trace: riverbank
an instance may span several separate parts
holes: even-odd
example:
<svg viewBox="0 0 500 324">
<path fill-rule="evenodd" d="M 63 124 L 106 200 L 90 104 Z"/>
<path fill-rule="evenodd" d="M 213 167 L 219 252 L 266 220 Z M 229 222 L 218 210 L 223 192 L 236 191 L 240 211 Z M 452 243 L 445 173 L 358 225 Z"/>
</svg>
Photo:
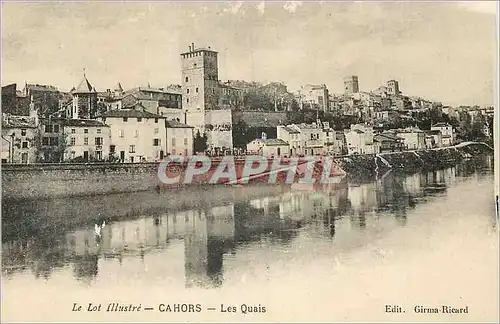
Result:
<svg viewBox="0 0 500 324">
<path fill-rule="evenodd" d="M 483 143 L 470 142 L 469 143 L 448 147 L 426 150 L 405 151 L 375 154 L 355 155 L 337 158 L 336 160 L 339 166 L 351 177 L 375 176 L 377 174 L 382 174 L 390 170 L 394 170 L 413 173 L 414 172 L 438 169 L 452 166 L 463 160 L 486 154 L 492 154 L 494 149 Z"/>
<path fill-rule="evenodd" d="M 158 163 L 111 164 L 107 163 L 98 163 L 94 164 L 45 164 L 23 165 L 2 165 L 2 198 L 6 200 L 33 199 L 122 193 L 148 191 L 158 189 L 159 181 L 157 175 Z M 454 165 L 462 160 L 485 154 L 492 154 L 492 149 L 484 143 L 469 143 L 465 145 L 430 150 L 397 152 L 372 155 L 358 155 L 339 157 L 335 159 L 339 166 L 347 173 L 348 177 L 369 177 L 384 173 L 391 169 L 406 172 L 412 172 L 442 168 Z"/>
</svg>

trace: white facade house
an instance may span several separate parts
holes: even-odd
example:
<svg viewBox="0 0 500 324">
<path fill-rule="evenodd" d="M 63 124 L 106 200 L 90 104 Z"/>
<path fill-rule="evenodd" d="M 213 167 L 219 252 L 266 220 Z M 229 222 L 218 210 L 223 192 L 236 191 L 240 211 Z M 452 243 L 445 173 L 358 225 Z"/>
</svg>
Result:
<svg viewBox="0 0 500 324">
<path fill-rule="evenodd" d="M 64 122 L 64 134 L 65 134 L 68 147 L 64 153 L 64 160 L 72 160 L 76 158 L 80 158 L 84 161 L 98 161 L 107 160 L 109 156 L 110 142 L 111 133 L 110 132 L 110 127 L 97 120 L 81 119 L 69 119 Z"/>
<path fill-rule="evenodd" d="M 456 134 L 452 126 L 446 123 L 438 123 L 436 124 L 431 126 L 431 131 L 439 131 L 441 132 L 442 142 L 442 146 L 453 146 L 456 140 Z"/>
<path fill-rule="evenodd" d="M 123 110 L 114 110 L 108 111 L 100 116 L 99 120 L 109 126 L 111 135 L 110 142 L 110 153 L 117 157 L 122 161 L 131 163 L 147 161 L 157 161 L 162 159 L 165 155 L 166 135 L 164 117 L 149 112 L 136 110 Z"/>
<path fill-rule="evenodd" d="M 405 149 L 410 150 L 421 150 L 426 148 L 426 144 L 425 139 L 426 136 L 424 132 L 418 128 L 405 128 L 407 129 L 398 130 L 395 135 L 404 139 L 404 145 Z"/>
<path fill-rule="evenodd" d="M 318 155 L 329 154 L 338 155 L 342 153 L 344 143 L 343 134 L 339 135 L 333 128 L 331 128 L 328 122 L 322 122 L 318 120 L 316 123 L 308 124 L 293 124 L 285 126 L 277 126 L 277 138 L 282 140 L 288 143 L 290 147 L 290 156 L 303 155 Z"/>
<path fill-rule="evenodd" d="M 283 156 L 289 156 L 290 147 L 288 143 L 280 139 L 255 139 L 247 144 L 247 152 L 250 154 L 254 154 L 261 155 L 266 157 Z"/>
<path fill-rule="evenodd" d="M 300 142 L 300 131 L 297 129 L 293 127 L 285 126 L 277 126 L 277 138 L 280 139 L 289 144 L 289 156 L 294 156 L 299 154 L 301 140 Z"/>
<path fill-rule="evenodd" d="M 355 154 L 375 154 L 373 127 L 360 124 L 356 125 L 352 124 L 350 129 L 345 131 L 345 136 L 347 148 L 348 155 Z"/>
<path fill-rule="evenodd" d="M 288 126 L 296 129 L 300 131 L 299 142 L 299 146 L 298 153 L 301 155 L 320 155 L 325 153 L 325 149 L 323 133 L 323 128 L 321 123 L 317 123 L 307 124 L 301 123 L 303 124 L 290 125 Z"/>
<path fill-rule="evenodd" d="M 194 127 L 179 122 L 175 120 L 165 120 L 166 136 L 166 155 L 183 155 L 185 156 L 192 155 L 194 146 L 193 139 L 193 133 Z"/>
<path fill-rule="evenodd" d="M 443 145 L 442 137 L 442 133 L 438 130 L 432 130 L 426 132 L 425 142 L 426 144 L 426 148 L 433 148 L 442 147 Z"/>
</svg>

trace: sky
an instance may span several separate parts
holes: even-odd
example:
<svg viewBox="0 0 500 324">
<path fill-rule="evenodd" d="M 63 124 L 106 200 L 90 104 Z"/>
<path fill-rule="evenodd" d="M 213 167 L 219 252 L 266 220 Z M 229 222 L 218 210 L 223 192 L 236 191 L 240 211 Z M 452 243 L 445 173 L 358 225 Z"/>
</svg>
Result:
<svg viewBox="0 0 500 324">
<path fill-rule="evenodd" d="M 2 85 L 17 83 L 21 89 L 25 82 L 55 85 L 64 92 L 79 84 L 85 69 L 88 78 L 98 91 L 115 88 L 118 80 L 125 89 L 151 84 L 152 88 L 181 83 L 181 53 L 187 51 L 189 44 L 194 43 L 196 47 L 209 47 L 219 52 L 219 78 L 265 82 L 278 81 L 286 83 L 291 91 L 305 84 L 326 84 L 332 93 L 343 92 L 343 76 L 358 75 L 361 91 L 371 91 L 391 79 L 398 80 L 403 94 L 416 95 L 451 105 L 494 105 L 496 74 L 496 2 L 330 2 L 324 1 L 314 3 L 298 2 L 182 2 L 116 3 L 107 2 L 39 3 L 2 3 Z"/>
</svg>

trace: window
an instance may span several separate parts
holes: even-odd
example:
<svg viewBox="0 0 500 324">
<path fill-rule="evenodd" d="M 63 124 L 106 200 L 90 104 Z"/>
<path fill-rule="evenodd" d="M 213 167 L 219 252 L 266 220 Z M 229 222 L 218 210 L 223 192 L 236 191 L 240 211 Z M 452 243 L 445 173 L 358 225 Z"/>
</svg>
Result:
<svg viewBox="0 0 500 324">
<path fill-rule="evenodd" d="M 175 138 L 172 138 L 172 146 L 175 147 Z"/>
<path fill-rule="evenodd" d="M 115 153 L 115 149 L 116 149 L 115 145 L 110 145 L 110 151 L 109 149 L 110 153 L 110 154 Z"/>
<path fill-rule="evenodd" d="M 101 137 L 96 137 L 95 140 L 95 144 L 96 146 L 100 146 L 103 145 L 103 138 Z"/>
<path fill-rule="evenodd" d="M 21 129 L 21 136 L 26 136 L 27 130 L 25 129 Z"/>
<path fill-rule="evenodd" d="M 123 117 L 123 122 L 128 122 L 128 117 Z"/>
<path fill-rule="evenodd" d="M 49 145 L 52 146 L 57 146 L 59 143 L 59 139 L 56 137 L 53 137 L 49 138 Z"/>
<path fill-rule="evenodd" d="M 84 140 L 84 145 L 88 145 L 88 137 L 85 137 Z"/>
<path fill-rule="evenodd" d="M 119 130 L 119 136 L 120 138 L 124 138 L 124 130 Z"/>
<path fill-rule="evenodd" d="M 158 123 L 158 118 L 155 118 L 155 121 L 153 122 Z"/>
<path fill-rule="evenodd" d="M 199 88 L 197 86 L 196 88 L 196 93 L 200 92 L 199 91 Z"/>
<path fill-rule="evenodd" d="M 159 128 L 154 128 L 154 134 L 158 134 L 159 132 Z"/>
<path fill-rule="evenodd" d="M 45 125 L 45 133 L 52 133 L 53 131 L 52 125 Z"/>
<path fill-rule="evenodd" d="M 135 145 L 130 145 L 129 148 L 129 153 L 135 153 Z"/>
<path fill-rule="evenodd" d="M 71 131 L 72 134 L 75 134 L 76 133 L 76 129 L 74 128 L 72 128 Z"/>
<path fill-rule="evenodd" d="M 97 133 L 100 134 L 101 133 L 101 129 L 97 129 Z"/>
<path fill-rule="evenodd" d="M 70 141 L 70 145 L 73 146 L 75 146 L 76 142 L 76 141 L 75 137 L 71 137 Z"/>
<path fill-rule="evenodd" d="M 187 146 L 188 144 L 188 139 L 186 138 L 184 138 L 184 145 Z"/>
<path fill-rule="evenodd" d="M 22 148 L 24 149 L 28 148 L 28 142 L 27 141 L 23 141 L 22 144 Z"/>
<path fill-rule="evenodd" d="M 186 98 L 186 102 L 189 103 L 189 98 Z"/>
<path fill-rule="evenodd" d="M 138 117 L 137 120 L 137 122 L 142 122 L 142 117 Z"/>
<path fill-rule="evenodd" d="M 84 129 L 84 133 L 87 134 L 88 134 L 88 129 Z"/>
<path fill-rule="evenodd" d="M 190 91 L 189 89 L 186 90 L 187 92 L 188 95 Z"/>
<path fill-rule="evenodd" d="M 46 145 L 45 146 L 49 145 L 49 138 L 47 137 L 43 137 L 42 140 L 42 145 Z"/>
<path fill-rule="evenodd" d="M 55 133 L 59 133 L 59 125 L 53 125 L 53 132 Z"/>
<path fill-rule="evenodd" d="M 154 138 L 153 141 L 153 146 L 160 146 L 160 139 L 156 138 Z"/>
<path fill-rule="evenodd" d="M 70 155 L 71 153 L 71 158 L 74 159 L 76 154 L 75 151 L 71 151 Z"/>
<path fill-rule="evenodd" d="M 185 77 L 185 82 L 188 82 L 189 78 L 188 80 L 188 77 Z"/>
</svg>

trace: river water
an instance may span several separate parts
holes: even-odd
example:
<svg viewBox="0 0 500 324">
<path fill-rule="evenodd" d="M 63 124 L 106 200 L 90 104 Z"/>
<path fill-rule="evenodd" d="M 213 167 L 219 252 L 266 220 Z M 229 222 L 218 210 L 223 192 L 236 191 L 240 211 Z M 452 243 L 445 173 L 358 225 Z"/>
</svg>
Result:
<svg viewBox="0 0 500 324">
<path fill-rule="evenodd" d="M 494 202 L 493 162 L 490 156 L 473 161 L 466 161 L 452 168 L 410 175 L 388 173 L 367 181 L 349 180 L 326 190 L 301 191 L 288 188 L 228 188 L 212 190 L 195 189 L 179 194 L 154 192 L 25 202 L 2 202 L 2 321 L 224 321 L 491 321 L 498 321 L 498 231 Z M 463 314 L 424 314 L 415 312 L 415 306 L 433 308 L 442 306 L 467 307 L 468 312 Z M 167 304 L 200 304 L 201 313 L 160 312 Z M 105 312 L 106 305 L 113 303 L 141 305 L 141 312 Z M 108 220 L 99 237 L 95 233 L 95 222 L 100 219 Z M 401 307 L 402 313 L 386 313 L 386 305 Z M 89 303 L 103 305 L 101 311 L 88 311 Z M 257 312 L 241 313 L 243 303 Z M 82 305 L 82 311 L 74 311 L 78 305 Z"/>
</svg>

